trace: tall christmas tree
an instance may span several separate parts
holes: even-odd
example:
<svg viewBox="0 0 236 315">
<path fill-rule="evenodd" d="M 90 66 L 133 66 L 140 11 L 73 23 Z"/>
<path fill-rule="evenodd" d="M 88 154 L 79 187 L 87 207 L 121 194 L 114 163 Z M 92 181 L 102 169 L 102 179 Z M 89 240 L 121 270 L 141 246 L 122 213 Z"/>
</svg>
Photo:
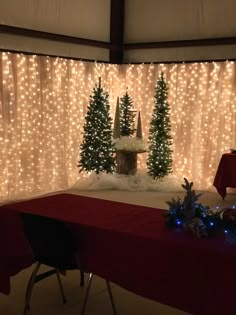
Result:
<svg viewBox="0 0 236 315">
<path fill-rule="evenodd" d="M 135 112 L 133 109 L 133 102 L 131 97 L 128 92 L 127 90 L 125 94 L 120 100 L 120 135 L 123 136 L 131 136 L 134 134 L 135 130 L 134 124 L 135 116 Z"/>
<path fill-rule="evenodd" d="M 171 129 L 169 113 L 170 108 L 167 100 L 168 96 L 168 87 L 165 81 L 163 73 L 162 73 L 158 80 L 155 91 L 155 103 L 149 130 L 149 155 L 147 161 L 148 173 L 154 178 L 161 178 L 172 172 L 172 151 L 171 146 L 172 144 Z"/>
<path fill-rule="evenodd" d="M 113 154 L 114 149 L 112 143 L 112 121 L 109 115 L 110 106 L 108 100 L 108 93 L 104 91 L 103 87 L 101 85 L 101 78 L 99 78 L 99 83 L 93 88 L 93 92 L 90 96 L 90 100 L 87 113 L 85 119 L 83 140 L 81 146 L 80 160 L 78 164 L 80 171 L 84 170 L 88 172 L 90 171 L 94 171 L 98 174 L 99 172 L 103 172 L 112 173 L 115 168 L 115 160 Z"/>
</svg>

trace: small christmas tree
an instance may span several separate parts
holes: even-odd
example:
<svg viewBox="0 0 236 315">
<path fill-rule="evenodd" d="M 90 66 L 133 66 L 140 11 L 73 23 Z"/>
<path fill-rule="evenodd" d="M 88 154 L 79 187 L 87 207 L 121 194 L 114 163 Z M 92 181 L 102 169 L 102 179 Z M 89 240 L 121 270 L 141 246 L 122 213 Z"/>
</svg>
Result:
<svg viewBox="0 0 236 315">
<path fill-rule="evenodd" d="M 127 90 L 125 94 L 120 100 L 120 135 L 123 136 L 131 136 L 134 134 L 135 130 L 134 124 L 135 116 L 135 112 L 133 109 L 133 104 L 131 96 L 127 93 L 129 92 Z"/>
<path fill-rule="evenodd" d="M 80 160 L 78 164 L 80 171 L 84 170 L 88 172 L 90 171 L 94 171 L 98 174 L 99 172 L 103 172 L 112 173 L 115 167 L 115 160 L 113 154 L 114 149 L 112 143 L 112 128 L 111 130 L 112 121 L 109 115 L 109 110 L 110 108 L 108 100 L 108 93 L 104 91 L 101 85 L 101 78 L 99 78 L 99 83 L 93 89 L 93 93 L 90 97 L 90 100 L 86 117 L 85 116 L 84 133 L 83 140 L 81 146 Z"/>
<path fill-rule="evenodd" d="M 170 121 L 169 114 L 169 105 L 167 100 L 168 94 L 168 89 L 166 81 L 165 83 L 163 72 L 157 82 L 155 93 L 155 104 L 150 125 L 149 136 L 149 155 L 147 161 L 148 173 L 154 178 L 161 178 L 172 172 L 172 153 L 171 146 L 172 142 Z"/>
</svg>

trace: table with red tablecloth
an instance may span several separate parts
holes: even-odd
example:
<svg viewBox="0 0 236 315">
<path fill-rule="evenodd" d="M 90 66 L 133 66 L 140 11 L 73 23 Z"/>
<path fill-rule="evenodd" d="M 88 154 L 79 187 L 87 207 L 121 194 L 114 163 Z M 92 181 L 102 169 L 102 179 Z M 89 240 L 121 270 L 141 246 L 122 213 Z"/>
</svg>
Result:
<svg viewBox="0 0 236 315">
<path fill-rule="evenodd" d="M 69 194 L 60 194 L 51 196 L 39 198 L 7 205 L 2 208 L 18 216 L 20 212 L 29 212 L 62 220 L 68 224 L 73 232 L 80 248 L 82 261 L 86 271 L 94 273 L 111 281 L 132 292 L 142 296 L 177 308 L 193 314 L 206 315 L 204 314 L 225 315 L 235 314 L 235 301 L 234 303 L 236 276 L 235 270 L 236 262 L 236 248 L 226 242 L 223 237 L 199 240 L 180 229 L 172 230 L 166 227 L 163 216 L 164 210 L 157 209 Z M 11 243 L 11 252 L 20 251 L 20 245 L 18 240 L 17 248 Z M 11 232 L 16 236 L 22 233 L 18 230 Z M 25 243 L 21 247 L 25 249 Z"/>
<path fill-rule="evenodd" d="M 222 155 L 222 156 L 216 173 L 213 184 L 216 188 L 218 192 L 224 200 L 226 196 L 226 191 L 227 187 L 236 188 L 236 154 L 226 153 Z"/>
<path fill-rule="evenodd" d="M 7 294 L 11 293 L 10 292 L 10 277 L 16 274 L 25 268 L 29 267 L 34 261 L 31 250 L 29 246 L 28 242 L 25 238 L 22 227 L 22 223 L 19 215 L 9 210 L 0 208 L 0 292 Z"/>
</svg>

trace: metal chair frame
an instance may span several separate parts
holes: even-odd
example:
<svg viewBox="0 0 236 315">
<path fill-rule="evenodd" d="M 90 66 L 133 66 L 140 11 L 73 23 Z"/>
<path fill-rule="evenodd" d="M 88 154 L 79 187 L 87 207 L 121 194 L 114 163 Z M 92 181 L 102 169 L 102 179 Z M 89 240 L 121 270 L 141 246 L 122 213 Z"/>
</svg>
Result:
<svg viewBox="0 0 236 315">
<path fill-rule="evenodd" d="M 83 303 L 81 313 L 81 315 L 84 315 L 86 309 L 87 303 L 89 296 L 90 291 L 93 278 L 94 274 L 93 273 L 89 273 L 87 286 L 86 291 L 85 297 Z M 110 283 L 107 279 L 105 279 L 109 296 L 113 312 L 114 315 L 117 315 L 117 313 L 116 309 L 112 292 L 111 288 Z"/>
<path fill-rule="evenodd" d="M 49 265 L 52 269 L 48 271 L 38 274 L 41 265 L 43 264 L 47 265 L 47 263 L 37 261 L 34 269 L 33 270 L 29 280 L 27 286 L 25 297 L 25 303 L 24 308 L 23 315 L 26 315 L 30 308 L 30 302 L 33 288 L 36 283 L 54 274 L 56 275 L 58 282 L 60 291 L 64 305 L 67 302 L 62 284 L 60 274 L 60 270 L 59 269 Z M 93 277 L 93 273 L 89 273 L 87 285 L 85 295 L 83 302 L 81 311 L 81 315 L 85 314 L 87 304 L 91 287 Z M 111 288 L 109 281 L 105 279 L 109 297 L 114 315 L 117 315 L 117 313 Z M 80 271 L 80 286 L 83 287 L 84 285 L 84 271 L 80 269 L 78 257 L 77 253 L 75 252 L 75 263 Z M 44 218 L 47 220 L 54 220 L 52 219 Z M 31 241 L 29 238 L 29 244 Z M 26 236 L 27 238 L 27 232 Z M 35 216 L 37 215 L 32 215 Z M 33 252 L 33 247 L 32 250 Z M 72 268 L 75 269 L 77 268 Z"/>
</svg>

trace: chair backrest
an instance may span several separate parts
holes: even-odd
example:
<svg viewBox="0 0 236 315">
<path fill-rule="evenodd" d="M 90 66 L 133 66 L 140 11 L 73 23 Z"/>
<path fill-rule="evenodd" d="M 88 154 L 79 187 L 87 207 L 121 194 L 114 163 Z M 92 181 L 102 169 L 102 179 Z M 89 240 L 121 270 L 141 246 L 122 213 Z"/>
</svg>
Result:
<svg viewBox="0 0 236 315">
<path fill-rule="evenodd" d="M 77 249 L 75 241 L 73 236 L 70 231 L 70 230 L 64 222 L 54 219 L 37 215 L 26 213 L 22 213 L 21 215 L 23 222 L 24 231 L 25 235 L 29 242 L 36 260 L 47 265 L 55 267 L 64 269 L 65 265 L 70 264 L 72 261 L 75 253 Z"/>
</svg>

